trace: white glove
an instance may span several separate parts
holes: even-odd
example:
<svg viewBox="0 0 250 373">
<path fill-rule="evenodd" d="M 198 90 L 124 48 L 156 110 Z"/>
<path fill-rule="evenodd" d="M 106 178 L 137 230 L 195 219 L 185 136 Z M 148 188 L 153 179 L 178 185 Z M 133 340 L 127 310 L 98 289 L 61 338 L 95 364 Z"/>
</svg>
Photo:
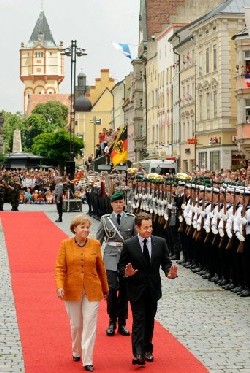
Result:
<svg viewBox="0 0 250 373">
<path fill-rule="evenodd" d="M 230 230 L 226 230 L 227 236 L 230 238 L 232 238 L 232 232 Z"/>
<path fill-rule="evenodd" d="M 224 232 L 223 229 L 219 229 L 219 233 L 220 237 L 223 237 L 224 236 Z"/>
<path fill-rule="evenodd" d="M 205 215 L 205 211 L 201 211 L 200 214 L 203 218 Z"/>
<path fill-rule="evenodd" d="M 183 216 L 179 216 L 179 221 L 182 222 L 183 222 Z"/>
<path fill-rule="evenodd" d="M 201 230 L 201 226 L 200 223 L 197 223 L 196 229 L 198 230 L 196 231 L 200 231 Z"/>
<path fill-rule="evenodd" d="M 181 205 L 182 210 L 183 209 L 184 210 L 186 206 L 184 203 Z"/>
<path fill-rule="evenodd" d="M 240 220 L 240 223 L 244 225 L 247 223 L 247 219 L 244 217 L 243 216 Z"/>
<path fill-rule="evenodd" d="M 213 228 L 212 229 L 213 234 L 217 235 L 218 233 L 218 231 L 215 227 Z"/>
<path fill-rule="evenodd" d="M 193 224 L 192 224 L 194 228 L 195 230 L 197 226 L 197 222 L 195 221 L 193 221 Z"/>
<path fill-rule="evenodd" d="M 153 209 L 151 207 L 150 210 L 149 210 L 151 214 L 153 213 Z"/>
<path fill-rule="evenodd" d="M 172 204 L 168 204 L 168 208 L 171 209 L 172 209 Z"/>
<path fill-rule="evenodd" d="M 221 219 L 222 214 L 221 211 L 218 211 L 216 215 L 217 217 L 217 219 Z"/>
<path fill-rule="evenodd" d="M 240 231 L 239 233 L 238 231 L 236 235 L 239 240 L 239 241 L 244 242 L 245 241 L 245 237 L 241 234 L 240 235 Z"/>
<path fill-rule="evenodd" d="M 224 222 L 225 221 L 227 220 L 227 215 L 226 214 L 222 214 L 222 218 Z"/>
</svg>

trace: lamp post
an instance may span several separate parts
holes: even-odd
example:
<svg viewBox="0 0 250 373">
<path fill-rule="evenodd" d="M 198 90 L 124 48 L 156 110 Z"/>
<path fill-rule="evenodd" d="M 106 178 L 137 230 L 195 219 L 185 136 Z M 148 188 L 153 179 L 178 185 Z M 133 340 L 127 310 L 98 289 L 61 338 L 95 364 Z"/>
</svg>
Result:
<svg viewBox="0 0 250 373">
<path fill-rule="evenodd" d="M 77 47 L 77 41 L 75 40 L 71 40 L 71 46 L 64 49 L 61 52 L 62 55 L 65 55 L 71 58 L 71 90 L 70 95 L 71 93 L 70 112 L 70 121 L 69 125 L 70 137 L 70 151 L 69 162 L 68 164 L 69 166 L 70 175 L 73 179 L 74 175 L 75 168 L 74 155 L 74 137 L 75 115 L 75 97 L 76 75 L 76 61 L 77 57 L 79 57 L 87 55 L 87 54 L 84 49 Z"/>
</svg>

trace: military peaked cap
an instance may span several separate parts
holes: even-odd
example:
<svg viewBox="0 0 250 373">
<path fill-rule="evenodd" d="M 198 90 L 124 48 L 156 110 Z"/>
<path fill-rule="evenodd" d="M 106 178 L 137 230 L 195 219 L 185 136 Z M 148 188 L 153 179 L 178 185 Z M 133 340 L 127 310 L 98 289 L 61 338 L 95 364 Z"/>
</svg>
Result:
<svg viewBox="0 0 250 373">
<path fill-rule="evenodd" d="M 111 197 L 111 202 L 113 202 L 119 200 L 124 199 L 124 194 L 120 191 L 118 191 L 114 193 Z"/>
</svg>

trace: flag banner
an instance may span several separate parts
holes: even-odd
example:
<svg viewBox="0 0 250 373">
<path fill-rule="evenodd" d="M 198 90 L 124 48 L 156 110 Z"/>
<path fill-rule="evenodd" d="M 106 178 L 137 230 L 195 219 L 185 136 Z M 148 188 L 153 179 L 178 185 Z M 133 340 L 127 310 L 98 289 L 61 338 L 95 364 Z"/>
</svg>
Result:
<svg viewBox="0 0 250 373">
<path fill-rule="evenodd" d="M 132 59 L 131 52 L 128 44 L 116 43 L 114 42 L 112 43 L 115 48 L 121 52 L 127 57 L 131 59 Z"/>
<path fill-rule="evenodd" d="M 111 161 L 114 167 L 119 164 L 122 163 L 126 163 L 128 159 L 128 141 L 127 126 L 124 126 L 124 127 L 120 129 L 118 133 L 116 138 L 111 146 L 110 151 L 110 155 Z"/>
</svg>

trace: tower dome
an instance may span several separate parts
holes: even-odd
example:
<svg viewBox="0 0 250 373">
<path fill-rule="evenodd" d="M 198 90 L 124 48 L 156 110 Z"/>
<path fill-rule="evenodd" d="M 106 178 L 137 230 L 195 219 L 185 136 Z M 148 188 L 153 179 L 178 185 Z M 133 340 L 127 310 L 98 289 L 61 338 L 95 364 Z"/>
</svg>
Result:
<svg viewBox="0 0 250 373">
<path fill-rule="evenodd" d="M 90 101 L 86 96 L 82 95 L 76 99 L 74 107 L 75 111 L 80 112 L 86 112 L 91 111 L 92 107 L 92 105 Z"/>
</svg>

